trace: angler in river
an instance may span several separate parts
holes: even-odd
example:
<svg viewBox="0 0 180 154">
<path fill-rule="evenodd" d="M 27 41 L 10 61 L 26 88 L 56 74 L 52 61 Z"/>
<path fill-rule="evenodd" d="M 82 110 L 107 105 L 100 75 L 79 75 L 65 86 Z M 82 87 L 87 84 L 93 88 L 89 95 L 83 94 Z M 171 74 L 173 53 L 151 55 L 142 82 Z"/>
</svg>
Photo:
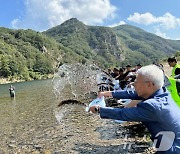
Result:
<svg viewBox="0 0 180 154">
<path fill-rule="evenodd" d="M 127 121 L 141 121 L 148 129 L 151 134 L 151 138 L 156 148 L 157 153 L 178 154 L 180 153 L 180 114 L 179 109 L 169 93 L 166 88 L 163 87 L 164 83 L 164 76 L 163 72 L 160 68 L 155 65 L 149 65 L 141 68 L 137 71 L 137 77 L 134 83 L 135 91 L 106 91 L 98 93 L 98 97 L 111 97 L 119 99 L 123 99 L 142 100 L 136 107 L 124 108 L 118 108 L 102 107 L 95 105 L 90 107 L 90 111 L 94 113 L 99 113 L 101 118 L 111 119 L 115 119 Z"/>
<path fill-rule="evenodd" d="M 9 89 L 10 95 L 10 97 L 15 97 L 15 87 L 11 85 L 10 85 Z"/>
</svg>

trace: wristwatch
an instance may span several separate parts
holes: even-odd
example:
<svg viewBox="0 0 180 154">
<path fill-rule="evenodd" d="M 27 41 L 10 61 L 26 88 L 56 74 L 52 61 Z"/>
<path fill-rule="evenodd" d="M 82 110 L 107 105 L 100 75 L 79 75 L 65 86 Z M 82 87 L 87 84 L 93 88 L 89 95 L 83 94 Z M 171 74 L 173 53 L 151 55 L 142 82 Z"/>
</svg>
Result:
<svg viewBox="0 0 180 154">
<path fill-rule="evenodd" d="M 97 106 L 96 105 L 95 110 L 98 114 L 100 112 L 100 108 L 101 107 Z"/>
</svg>

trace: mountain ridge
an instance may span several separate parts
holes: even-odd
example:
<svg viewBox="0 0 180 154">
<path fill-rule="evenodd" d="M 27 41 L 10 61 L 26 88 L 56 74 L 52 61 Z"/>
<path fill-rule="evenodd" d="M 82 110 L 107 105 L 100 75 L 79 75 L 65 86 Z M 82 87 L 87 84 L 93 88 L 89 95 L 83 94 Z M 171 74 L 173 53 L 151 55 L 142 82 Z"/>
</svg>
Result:
<svg viewBox="0 0 180 154">
<path fill-rule="evenodd" d="M 132 63 L 133 64 L 137 63 L 148 64 L 154 62 L 172 55 L 176 53 L 180 48 L 180 41 L 175 43 L 175 40 L 168 40 L 155 35 L 151 33 L 145 31 L 137 27 L 129 25 L 122 25 L 111 28 L 112 27 L 96 26 L 89 26 L 84 24 L 80 21 L 74 18 L 65 22 L 58 26 L 48 30 L 44 32 L 46 35 L 54 37 L 57 41 L 63 44 L 64 46 L 69 47 L 77 53 L 83 55 L 82 49 L 87 51 L 87 53 L 92 55 L 97 50 L 96 54 L 101 60 L 100 55 L 105 59 L 100 62 L 105 64 L 106 66 L 117 65 L 124 65 L 128 63 Z M 78 31 L 67 31 L 72 28 L 68 27 L 73 27 L 80 30 Z M 76 44 L 81 44 L 81 48 L 77 48 L 72 42 L 76 42 Z M 58 34 L 53 31 L 59 28 L 61 29 Z M 66 30 L 66 37 L 62 37 L 65 35 L 61 35 Z M 117 41 L 112 42 L 112 38 Z M 89 56 L 84 58 L 90 58 Z M 92 58 L 92 60 L 97 60 Z M 68 38 L 71 37 L 71 39 Z M 82 27 L 83 24 L 83 29 Z M 138 59 L 139 56 L 139 61 Z"/>
</svg>

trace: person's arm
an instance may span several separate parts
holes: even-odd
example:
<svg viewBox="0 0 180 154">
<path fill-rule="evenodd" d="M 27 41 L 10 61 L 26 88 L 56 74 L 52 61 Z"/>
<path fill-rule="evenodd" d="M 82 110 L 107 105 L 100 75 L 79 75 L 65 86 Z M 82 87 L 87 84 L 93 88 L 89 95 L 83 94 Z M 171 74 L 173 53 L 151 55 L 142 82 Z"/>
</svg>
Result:
<svg viewBox="0 0 180 154">
<path fill-rule="evenodd" d="M 142 100 L 142 98 L 138 96 L 136 92 L 134 91 L 130 91 L 122 90 L 120 91 L 107 91 L 99 92 L 98 95 L 99 98 L 103 96 L 106 97 L 112 97 L 118 99 L 131 99 L 138 100 Z"/>
<path fill-rule="evenodd" d="M 150 104 L 142 102 L 141 105 L 136 106 L 138 107 L 124 108 L 105 108 L 99 107 L 99 111 L 101 119 L 102 118 L 111 119 L 127 121 L 153 121 L 157 120 L 158 122 L 158 113 L 154 107 Z"/>
<path fill-rule="evenodd" d="M 179 75 L 177 75 L 173 78 L 177 79 L 180 79 L 180 73 Z"/>
<path fill-rule="evenodd" d="M 133 100 L 127 104 L 125 104 L 124 108 L 136 107 L 137 105 L 140 101 L 141 100 Z"/>
<path fill-rule="evenodd" d="M 119 75 L 115 77 L 115 80 L 119 80 L 120 75 Z"/>
<path fill-rule="evenodd" d="M 136 91 L 120 90 L 122 91 L 112 91 L 112 97 L 118 99 L 127 99 L 138 100 L 142 100 L 142 98 L 137 95 Z"/>
</svg>

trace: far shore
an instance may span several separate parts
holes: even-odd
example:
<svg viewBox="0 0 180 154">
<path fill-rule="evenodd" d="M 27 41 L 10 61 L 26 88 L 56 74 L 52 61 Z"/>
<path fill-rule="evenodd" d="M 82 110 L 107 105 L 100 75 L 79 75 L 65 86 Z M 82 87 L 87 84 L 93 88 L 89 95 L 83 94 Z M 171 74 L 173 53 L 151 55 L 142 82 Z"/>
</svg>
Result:
<svg viewBox="0 0 180 154">
<path fill-rule="evenodd" d="M 5 84 L 12 83 L 25 82 L 27 81 L 25 80 L 17 80 L 19 79 L 8 80 L 8 78 L 0 78 L 0 84 Z M 37 79 L 35 80 L 39 80 L 50 79 L 54 77 L 54 75 L 50 75 L 46 78 Z M 28 81 L 32 81 L 36 79 L 30 79 L 32 80 L 28 80 Z"/>
</svg>

